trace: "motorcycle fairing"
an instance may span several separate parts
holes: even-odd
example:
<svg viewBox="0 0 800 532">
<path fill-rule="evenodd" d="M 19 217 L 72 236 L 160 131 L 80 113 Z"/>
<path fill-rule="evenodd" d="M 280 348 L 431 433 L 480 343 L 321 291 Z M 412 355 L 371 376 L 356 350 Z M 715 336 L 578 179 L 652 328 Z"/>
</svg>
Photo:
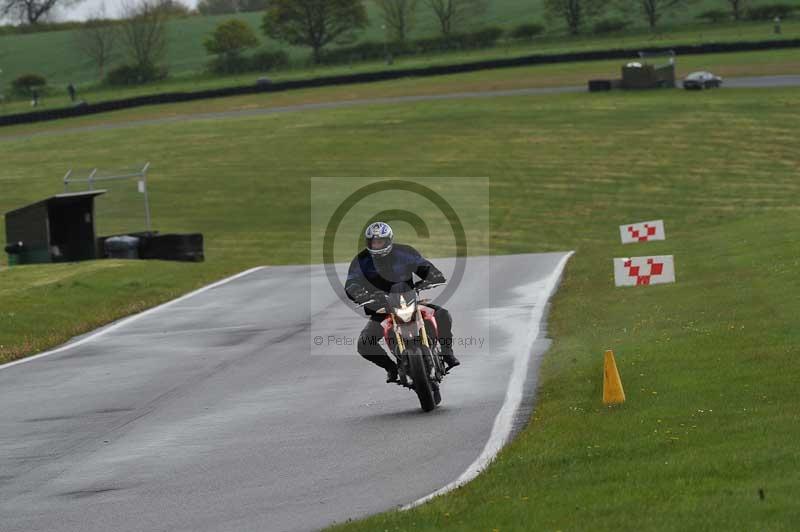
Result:
<svg viewBox="0 0 800 532">
<path fill-rule="evenodd" d="M 435 315 L 435 310 L 423 305 L 418 305 L 424 321 L 425 321 L 431 325 L 433 329 L 434 337 L 438 339 L 438 324 Z M 393 339 L 393 319 L 391 315 L 388 315 L 381 323 L 384 340 L 387 346 L 391 346 Z M 409 335 L 403 329 L 407 327 L 415 327 L 416 323 L 411 323 L 407 324 L 399 324 L 404 337 L 408 338 L 416 335 L 417 331 L 413 330 L 414 335 Z"/>
</svg>

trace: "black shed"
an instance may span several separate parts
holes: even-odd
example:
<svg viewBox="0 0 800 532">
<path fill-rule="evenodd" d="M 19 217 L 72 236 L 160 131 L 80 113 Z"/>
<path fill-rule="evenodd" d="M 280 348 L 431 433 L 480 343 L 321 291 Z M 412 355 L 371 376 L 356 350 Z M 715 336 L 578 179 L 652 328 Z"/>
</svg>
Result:
<svg viewBox="0 0 800 532">
<path fill-rule="evenodd" d="M 6 250 L 9 254 L 9 264 L 24 264 L 58 262 L 69 262 L 94 259 L 98 257 L 94 220 L 94 198 L 99 195 L 105 193 L 105 189 L 85 192 L 60 194 L 5 214 L 6 236 Z"/>
</svg>

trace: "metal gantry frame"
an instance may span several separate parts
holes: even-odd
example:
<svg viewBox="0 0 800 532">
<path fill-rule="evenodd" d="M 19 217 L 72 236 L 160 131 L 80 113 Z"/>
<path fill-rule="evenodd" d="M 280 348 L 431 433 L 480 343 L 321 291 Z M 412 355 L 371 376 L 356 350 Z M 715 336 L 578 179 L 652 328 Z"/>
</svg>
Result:
<svg viewBox="0 0 800 532">
<path fill-rule="evenodd" d="M 150 164 L 147 161 L 140 170 L 130 173 L 115 175 L 104 175 L 98 176 L 98 168 L 92 169 L 86 178 L 77 177 L 73 177 L 73 169 L 68 170 L 63 179 L 65 193 L 69 193 L 69 185 L 72 183 L 87 183 L 89 190 L 94 190 L 95 181 L 119 180 L 126 179 L 139 178 L 139 190 L 144 196 L 145 212 L 146 228 L 148 232 L 152 231 L 151 220 L 147 182 L 147 174 Z"/>
</svg>

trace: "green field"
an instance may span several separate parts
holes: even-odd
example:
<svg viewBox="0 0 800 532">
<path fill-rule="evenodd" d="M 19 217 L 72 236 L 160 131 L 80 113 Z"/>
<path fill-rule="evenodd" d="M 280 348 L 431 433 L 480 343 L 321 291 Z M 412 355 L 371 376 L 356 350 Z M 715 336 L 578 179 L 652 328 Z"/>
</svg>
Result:
<svg viewBox="0 0 800 532">
<path fill-rule="evenodd" d="M 172 20 L 169 26 L 167 63 L 172 76 L 166 81 L 136 88 L 111 88 L 99 85 L 94 66 L 74 49 L 74 31 L 64 31 L 2 36 L 0 40 L 0 85 L 7 87 L 12 80 L 24 73 L 34 72 L 46 76 L 52 86 L 42 100 L 44 108 L 69 105 L 65 86 L 71 82 L 77 85 L 80 98 L 93 102 L 156 92 L 193 90 L 253 82 L 261 74 L 227 77 L 214 77 L 203 73 L 208 58 L 201 42 L 220 21 L 227 20 L 231 16 L 196 17 Z M 628 15 L 636 24 L 622 35 L 566 37 L 559 21 L 547 22 L 548 33 L 528 44 L 507 44 L 491 49 L 405 58 L 400 58 L 392 68 L 400 68 L 542 53 L 625 47 L 662 46 L 711 42 L 797 38 L 800 34 L 800 21 L 784 21 L 783 35 L 773 35 L 770 22 L 752 22 L 713 24 L 698 24 L 694 17 L 705 9 L 725 7 L 722 1 L 703 0 L 664 18 L 660 30 L 654 34 L 642 26 L 635 14 Z M 291 68 L 270 74 L 273 79 L 283 79 L 388 68 L 380 62 L 312 69 L 307 63 L 308 49 L 283 45 L 263 38 L 262 47 L 270 49 L 285 48 L 294 62 Z M 523 22 L 545 22 L 541 10 L 541 1 L 494 0 L 487 15 L 475 23 L 480 26 L 497 25 L 508 29 Z M 380 17 L 369 2 L 371 25 L 360 35 L 362 40 L 381 41 Z M 432 18 L 421 9 L 418 26 L 412 36 L 436 35 L 436 27 Z M 0 113 L 18 112 L 29 108 L 25 101 L 0 107 Z M 236 14 L 257 29 L 260 23 L 261 13 Z"/>
<path fill-rule="evenodd" d="M 797 146 L 800 94 L 796 89 L 713 91 L 699 94 L 680 91 L 565 95 L 426 102 L 156 125 L 2 141 L 4 164 L 0 212 L 58 192 L 65 167 L 120 166 L 147 159 L 154 163 L 150 181 L 155 227 L 162 231 L 202 231 L 206 236 L 208 261 L 202 264 L 109 261 L 0 269 L 0 359 L 9 360 L 48 347 L 109 321 L 253 265 L 308 262 L 309 177 L 324 175 L 490 176 L 491 180 L 491 252 L 500 254 L 576 249 L 553 307 L 549 329 L 555 340 L 542 369 L 537 407 L 531 423 L 487 472 L 465 488 L 405 515 L 390 513 L 350 527 L 354 530 L 466 530 L 596 529 L 721 530 L 792 530 L 799 521 L 800 457 L 795 443 L 800 437 L 800 403 L 793 372 L 799 332 L 792 320 L 798 311 L 797 245 L 800 156 Z M 611 257 L 633 254 L 676 254 L 678 285 L 635 289 L 612 289 Z M 629 401 L 622 408 L 606 409 L 600 403 L 602 351 L 614 347 Z M 618 245 L 618 223 L 665 218 L 669 241 L 627 248 Z"/>
</svg>

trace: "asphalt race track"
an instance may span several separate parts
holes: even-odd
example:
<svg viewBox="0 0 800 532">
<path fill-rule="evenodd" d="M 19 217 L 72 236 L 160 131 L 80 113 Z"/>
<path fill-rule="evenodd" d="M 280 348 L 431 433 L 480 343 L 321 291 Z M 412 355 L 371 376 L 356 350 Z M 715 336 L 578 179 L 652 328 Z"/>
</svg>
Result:
<svg viewBox="0 0 800 532">
<path fill-rule="evenodd" d="M 463 282 L 447 305 L 454 317 L 457 353 L 464 363 L 445 380 L 442 407 L 425 415 L 412 392 L 383 382 L 384 372 L 360 358 L 349 345 L 327 348 L 328 338 L 354 338 L 365 320 L 339 301 L 318 266 L 274 267 L 259 269 L 106 328 L 42 356 L 0 367 L 0 525 L 1 531 L 282 531 L 309 530 L 411 503 L 451 483 L 473 477 L 529 413 L 539 357 L 548 345 L 541 322 L 549 295 L 557 283 L 569 255 L 556 253 L 469 258 Z M 314 343 L 317 334 L 325 340 L 320 347 Z M 446 273 L 452 261 L 440 261 Z"/>
</svg>

